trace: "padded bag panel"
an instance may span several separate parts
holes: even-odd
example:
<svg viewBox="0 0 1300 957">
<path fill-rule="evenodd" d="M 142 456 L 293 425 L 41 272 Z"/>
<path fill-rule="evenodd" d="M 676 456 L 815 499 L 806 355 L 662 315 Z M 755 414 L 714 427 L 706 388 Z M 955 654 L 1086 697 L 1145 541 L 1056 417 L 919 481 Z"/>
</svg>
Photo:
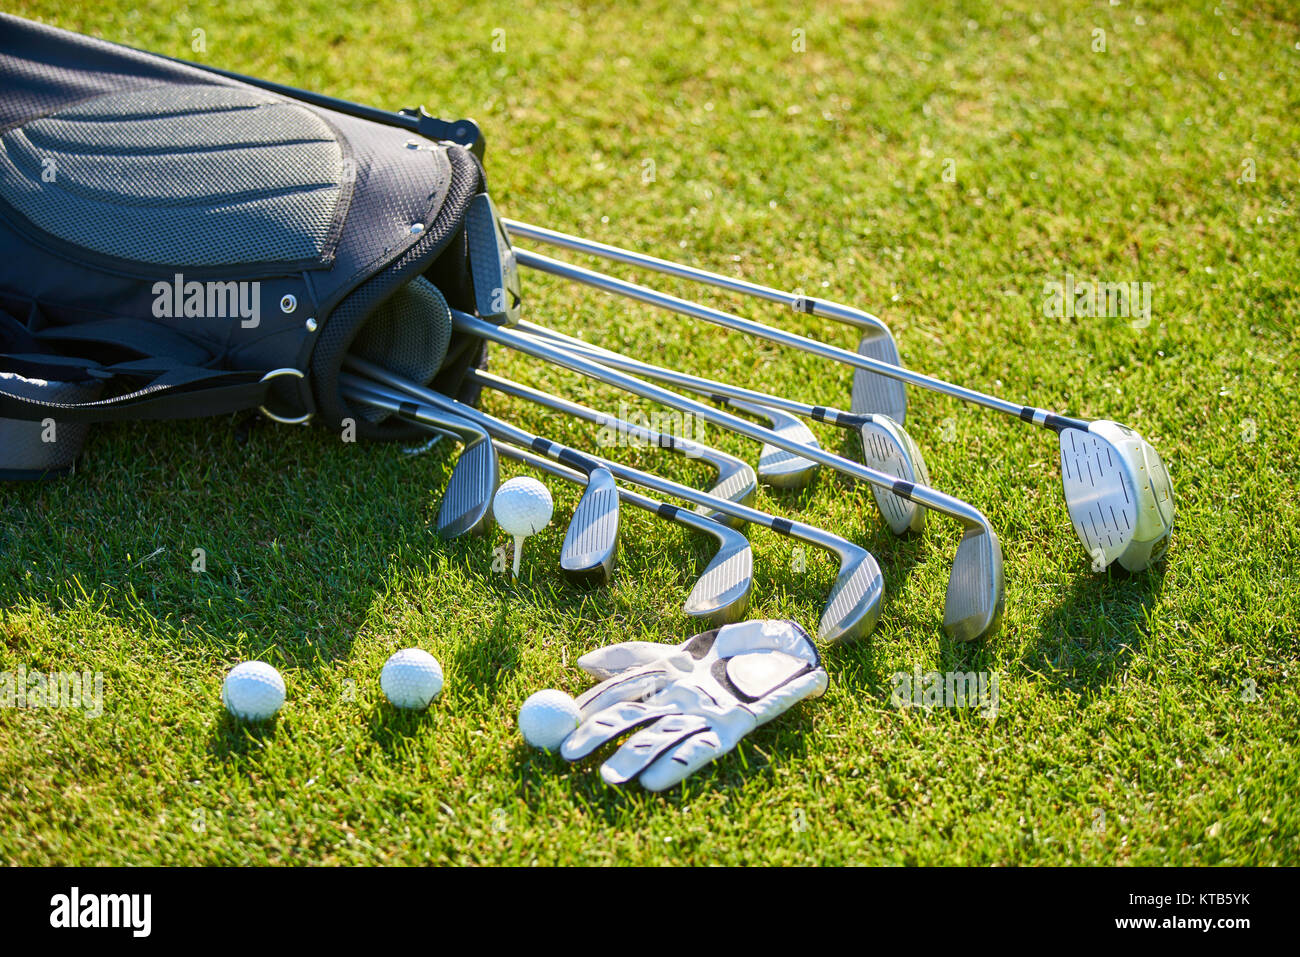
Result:
<svg viewBox="0 0 1300 957">
<path fill-rule="evenodd" d="M 337 112 L 154 55 L 0 14 L 0 135 L 8 193 L 0 193 L 0 300 L 46 347 L 124 368 L 119 318 L 154 326 L 184 340 L 185 349 L 167 351 L 201 368 L 253 375 L 288 367 L 310 373 L 306 379 L 277 378 L 273 408 L 286 417 L 313 410 L 329 426 L 347 412 L 337 397 L 337 373 L 343 354 L 384 301 L 424 273 L 458 303 L 466 269 L 460 236 L 469 200 L 484 188 L 482 169 L 467 149 L 419 137 L 407 129 Z M 184 281 L 259 283 L 260 319 L 252 329 L 226 316 L 158 315 L 157 284 Z M 37 154 L 54 151 L 60 210 L 23 202 L 22 191 L 36 189 Z M 121 232 L 86 226 L 106 204 L 120 217 L 146 223 Z M 149 418 L 200 414 L 220 403 L 214 397 L 190 408 L 152 402 Z M 406 423 L 359 424 L 364 437 L 396 437 Z M 139 378 L 111 385 L 113 396 L 148 385 Z M 5 407 L 21 418 L 33 418 L 29 408 L 10 403 Z M 177 213 L 196 226 L 173 228 L 169 219 Z M 130 417 L 88 412 L 81 421 Z M 155 231 L 146 224 L 154 214 L 166 222 Z M 17 351 L 14 342 L 0 342 L 0 353 Z M 308 151 L 311 162 L 297 164 L 298 150 Z M 149 349 L 158 348 L 158 336 L 144 336 Z M 241 159 L 223 167 L 220 153 Z M 117 185 L 135 176 L 136 188 Z M 276 161 L 287 149 L 294 158 Z"/>
<path fill-rule="evenodd" d="M 38 229 L 71 245 L 135 263 L 168 266 L 217 266 L 247 263 L 321 264 L 329 259 L 345 208 L 345 146 L 317 113 L 251 89 L 185 85 L 104 94 L 0 134 L 0 197 Z"/>
<path fill-rule="evenodd" d="M 0 98 L 0 130 L 101 94 L 119 90 L 156 86 L 162 80 L 202 83 L 211 82 L 209 73 L 103 41 L 0 13 L 0 77 L 4 77 L 3 94 Z"/>
</svg>

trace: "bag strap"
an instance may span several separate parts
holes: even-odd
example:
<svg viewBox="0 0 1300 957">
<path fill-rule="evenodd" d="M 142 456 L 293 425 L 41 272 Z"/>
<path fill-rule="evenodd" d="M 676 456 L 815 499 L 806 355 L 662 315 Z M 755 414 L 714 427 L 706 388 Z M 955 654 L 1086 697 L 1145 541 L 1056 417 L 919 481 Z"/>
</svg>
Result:
<svg viewBox="0 0 1300 957">
<path fill-rule="evenodd" d="M 118 375 L 154 375 L 147 384 L 133 391 L 106 399 L 77 403 L 53 402 L 0 390 L 0 418 L 40 420 L 48 417 L 67 422 L 103 422 L 147 419 L 152 420 L 192 418 L 225 414 L 265 405 L 276 376 L 290 372 L 301 375 L 297 370 L 277 370 L 266 373 L 208 369 L 179 365 L 159 370 L 160 360 L 150 359 L 85 370 L 90 376 L 107 378 Z"/>
<path fill-rule="evenodd" d="M 65 422 L 85 423 L 145 419 L 182 419 L 225 414 L 266 405 L 275 377 L 286 374 L 301 375 L 297 370 L 280 370 L 270 373 L 209 368 L 213 356 L 200 344 L 159 324 L 124 318 L 63 326 L 51 326 L 37 332 L 27 331 L 10 318 L 0 331 L 13 349 L 28 350 L 0 353 L 0 369 L 32 379 L 62 382 L 123 377 L 145 381 L 144 385 L 117 396 L 77 403 L 61 402 L 0 389 L 0 418 L 38 421 L 48 417 Z M 125 348 L 143 357 L 104 365 L 91 358 L 64 355 L 50 348 L 67 342 Z"/>
</svg>

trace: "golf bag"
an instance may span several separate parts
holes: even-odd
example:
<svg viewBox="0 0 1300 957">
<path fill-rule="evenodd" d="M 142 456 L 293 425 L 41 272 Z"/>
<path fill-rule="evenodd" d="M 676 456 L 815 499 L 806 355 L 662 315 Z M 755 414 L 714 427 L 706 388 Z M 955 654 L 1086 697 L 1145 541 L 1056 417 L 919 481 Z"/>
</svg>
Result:
<svg viewBox="0 0 1300 957">
<path fill-rule="evenodd" d="M 199 67 L 0 14 L 0 479 L 33 478 L 62 473 L 73 464 L 91 422 L 199 417 L 259 408 L 280 421 L 312 421 L 332 428 L 351 418 L 361 439 L 409 438 L 421 431 L 396 417 L 351 410 L 339 396 L 339 366 L 350 352 L 471 402 L 477 390 L 463 388 L 465 371 L 483 361 L 483 341 L 453 333 L 448 306 L 476 312 L 467 222 L 491 215 L 476 127 L 467 120 L 448 124 L 420 111 L 387 113 Z"/>
</svg>

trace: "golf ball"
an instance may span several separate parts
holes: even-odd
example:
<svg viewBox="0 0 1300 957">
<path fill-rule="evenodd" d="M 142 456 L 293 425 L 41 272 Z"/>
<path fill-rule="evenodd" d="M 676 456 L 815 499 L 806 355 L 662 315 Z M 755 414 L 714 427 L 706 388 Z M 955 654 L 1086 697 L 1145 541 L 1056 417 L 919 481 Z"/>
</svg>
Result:
<svg viewBox="0 0 1300 957">
<path fill-rule="evenodd" d="M 579 725 L 580 713 L 574 698 L 563 692 L 552 688 L 533 693 L 521 707 L 518 720 L 520 729 L 526 742 L 533 747 L 549 751 L 556 751 L 563 742 Z"/>
<path fill-rule="evenodd" d="M 549 491 L 543 483 L 531 477 L 522 476 L 513 478 L 503 483 L 497 491 L 493 503 L 493 510 L 496 521 L 505 532 L 513 537 L 531 536 L 538 533 L 550 523 L 553 513 L 553 502 Z"/>
<path fill-rule="evenodd" d="M 259 661 L 248 661 L 236 665 L 227 676 L 222 687 L 222 702 L 233 717 L 248 721 L 265 721 L 272 717 L 284 703 L 286 695 L 285 683 L 277 669 L 267 663 Z"/>
<path fill-rule="evenodd" d="M 405 709 L 424 709 L 435 699 L 443 688 L 444 678 L 440 664 L 430 653 L 418 648 L 407 648 L 394 653 L 387 661 L 382 670 L 380 680 L 382 691 L 394 706 Z"/>
</svg>

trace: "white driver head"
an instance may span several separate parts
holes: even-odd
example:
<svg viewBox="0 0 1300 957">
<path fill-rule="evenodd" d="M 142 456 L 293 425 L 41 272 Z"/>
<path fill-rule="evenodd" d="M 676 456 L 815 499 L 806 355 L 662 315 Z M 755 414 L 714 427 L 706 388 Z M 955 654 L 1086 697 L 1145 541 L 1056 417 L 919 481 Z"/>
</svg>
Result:
<svg viewBox="0 0 1300 957">
<path fill-rule="evenodd" d="M 1172 484 L 1167 471 L 1155 449 L 1133 430 L 1107 419 L 1091 423 L 1087 431 L 1067 427 L 1060 434 L 1062 478 L 1067 507 L 1076 533 L 1091 557 L 1097 572 L 1116 562 L 1130 572 L 1142 571 L 1165 554 L 1171 537 L 1175 513 Z"/>
</svg>

